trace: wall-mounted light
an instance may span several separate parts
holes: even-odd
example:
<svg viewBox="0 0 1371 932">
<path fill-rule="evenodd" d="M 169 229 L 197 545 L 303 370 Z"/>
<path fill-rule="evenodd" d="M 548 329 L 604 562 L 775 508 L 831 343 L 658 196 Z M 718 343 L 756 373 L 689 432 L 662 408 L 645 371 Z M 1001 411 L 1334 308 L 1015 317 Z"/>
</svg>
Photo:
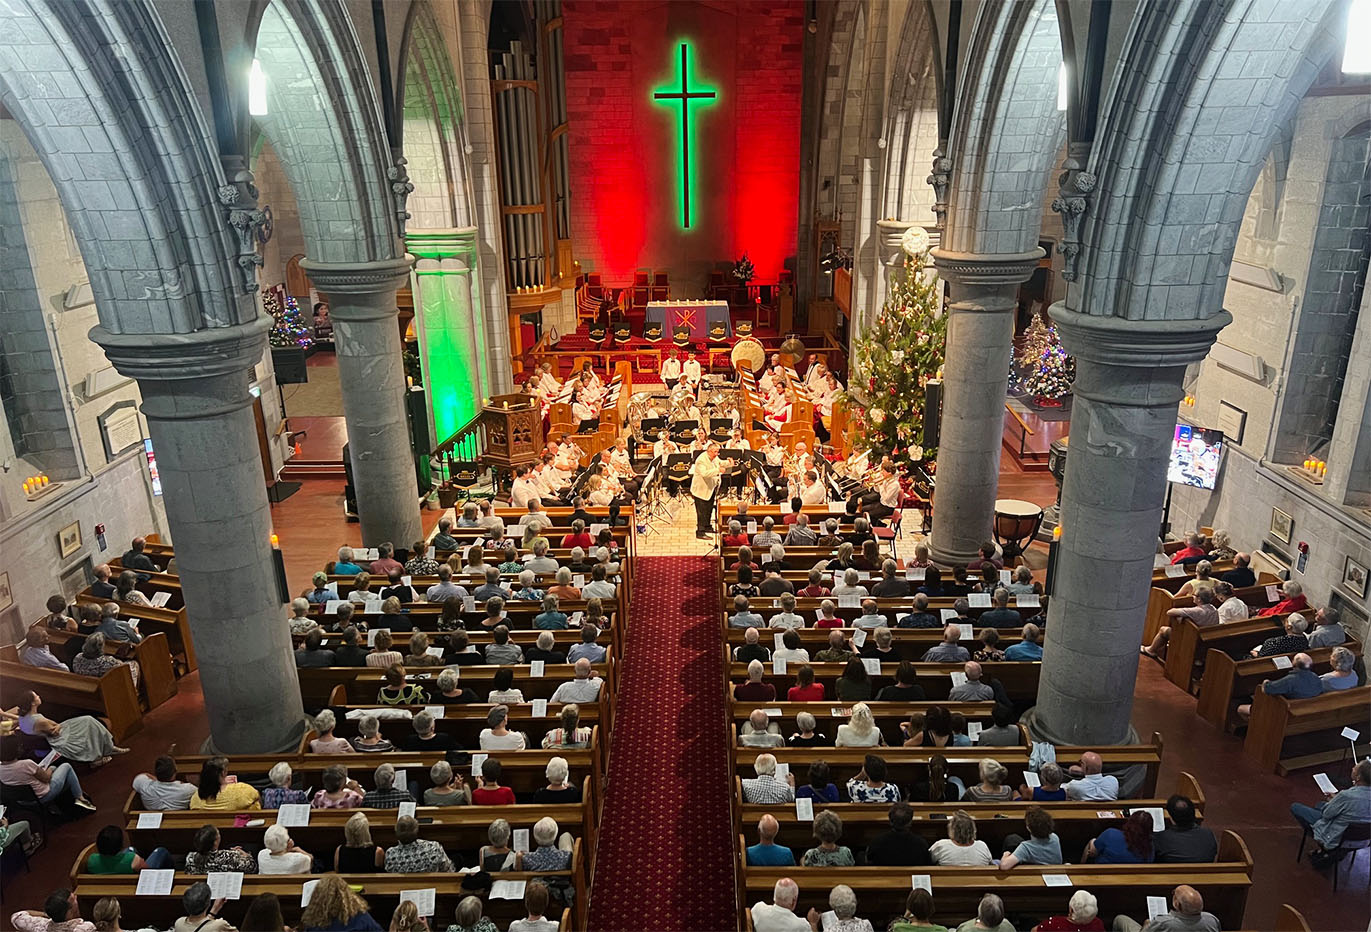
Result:
<svg viewBox="0 0 1371 932">
<path fill-rule="evenodd" d="M 1371 44 L 1366 40 L 1371 33 L 1371 0 L 1352 0 L 1349 6 L 1345 37 L 1344 52 L 1341 71 L 1345 74 L 1364 74 L 1371 73 Z M 1360 36 L 1360 40 L 1355 39 Z"/>
<path fill-rule="evenodd" d="M 253 116 L 267 116 L 268 108 L 266 88 L 267 79 L 258 59 L 253 59 L 248 78 L 248 106 L 249 114 Z"/>
<path fill-rule="evenodd" d="M 1057 98 L 1057 111 L 1066 111 L 1068 104 L 1068 81 L 1066 63 L 1062 61 L 1059 68 Z"/>
</svg>

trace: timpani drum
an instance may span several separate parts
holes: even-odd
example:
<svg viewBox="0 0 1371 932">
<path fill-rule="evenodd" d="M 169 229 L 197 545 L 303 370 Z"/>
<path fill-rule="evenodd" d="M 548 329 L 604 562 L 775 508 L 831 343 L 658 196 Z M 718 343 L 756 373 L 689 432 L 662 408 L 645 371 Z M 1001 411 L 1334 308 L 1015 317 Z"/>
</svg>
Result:
<svg viewBox="0 0 1371 932">
<path fill-rule="evenodd" d="M 1019 556 L 1034 539 L 1043 520 L 1043 509 L 1034 503 L 1015 499 L 1000 499 L 995 502 L 994 515 L 994 535 L 1001 548 L 1007 566 L 1011 558 Z"/>
</svg>

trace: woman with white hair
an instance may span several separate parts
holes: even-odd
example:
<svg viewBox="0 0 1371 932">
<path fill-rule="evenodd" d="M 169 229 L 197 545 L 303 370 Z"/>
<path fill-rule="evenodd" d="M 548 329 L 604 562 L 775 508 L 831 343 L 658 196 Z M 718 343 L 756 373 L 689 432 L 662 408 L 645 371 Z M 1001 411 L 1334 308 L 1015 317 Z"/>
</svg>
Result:
<svg viewBox="0 0 1371 932">
<path fill-rule="evenodd" d="M 353 739 L 353 747 L 358 753 L 373 752 L 389 752 L 395 748 L 390 741 L 379 734 L 380 726 L 378 716 L 369 714 L 362 717 L 358 723 L 358 736 Z"/>
<path fill-rule="evenodd" d="M 536 847 L 522 857 L 522 869 L 529 871 L 558 871 L 570 869 L 574 841 L 570 833 L 562 833 L 559 839 L 559 830 L 557 822 L 549 817 L 543 817 L 532 828 L 532 839 Z"/>
<path fill-rule="evenodd" d="M 518 586 L 515 590 L 513 596 L 514 600 L 529 601 L 539 601 L 543 599 L 545 594 L 543 589 L 536 587 L 536 575 L 533 570 L 525 568 L 518 575 Z"/>
<path fill-rule="evenodd" d="M 478 861 L 481 870 L 488 872 L 515 871 L 520 870 L 521 855 L 510 847 L 512 832 L 509 822 L 502 817 L 491 822 L 488 828 L 489 844 L 481 847 L 478 853 Z"/>
<path fill-rule="evenodd" d="M 433 785 L 424 791 L 422 803 L 426 806 L 448 806 L 469 805 L 471 801 L 470 791 L 462 774 L 454 770 L 448 761 L 440 760 L 430 768 L 430 780 Z"/>
<path fill-rule="evenodd" d="M 336 847 L 333 862 L 333 870 L 343 874 L 378 872 L 384 866 L 384 849 L 373 842 L 370 832 L 369 821 L 365 813 L 357 812 L 352 815 L 344 825 L 344 844 Z"/>
<path fill-rule="evenodd" d="M 1077 890 L 1071 897 L 1068 904 L 1068 915 L 1050 917 L 1034 928 L 1045 931 L 1061 929 L 1076 930 L 1104 930 L 1106 927 L 1098 917 L 1098 902 L 1096 897 L 1087 890 Z"/>
<path fill-rule="evenodd" d="M 555 584 L 547 589 L 546 595 L 555 596 L 559 599 L 579 600 L 581 596 L 581 590 L 573 585 L 573 575 L 570 567 L 562 566 L 556 571 Z"/>
<path fill-rule="evenodd" d="M 264 837 L 264 847 L 257 855 L 260 874 L 308 874 L 312 872 L 313 859 L 311 855 L 295 845 L 286 827 L 276 824 L 267 828 Z"/>
<path fill-rule="evenodd" d="M 826 736 L 817 732 L 817 720 L 812 713 L 803 711 L 796 714 L 796 732 L 786 740 L 789 747 L 817 747 L 828 746 L 829 742 Z"/>
<path fill-rule="evenodd" d="M 311 753 L 322 754 L 337 754 L 356 753 L 349 740 L 334 735 L 337 724 L 335 713 L 330 709 L 324 709 L 314 718 L 314 728 L 318 736 L 311 740 L 309 746 Z"/>
<path fill-rule="evenodd" d="M 948 821 L 948 838 L 935 841 L 930 847 L 930 855 L 934 865 L 966 866 L 971 867 L 988 866 L 993 862 L 987 843 L 977 839 L 975 820 L 964 810 L 957 810 Z"/>
<path fill-rule="evenodd" d="M 1232 560 L 1236 557 L 1236 551 L 1232 546 L 1229 532 L 1225 529 L 1214 529 L 1211 538 L 1211 542 L 1207 557 L 1210 561 L 1217 562 Z"/>
<path fill-rule="evenodd" d="M 509 710 L 506 705 L 496 705 L 489 712 L 487 716 L 488 727 L 481 730 L 479 737 L 480 746 L 483 751 L 500 750 L 524 750 L 526 746 L 526 738 L 522 732 L 508 730 L 507 726 Z"/>
<path fill-rule="evenodd" d="M 831 594 L 836 598 L 843 596 L 857 596 L 861 598 L 866 598 L 870 595 L 868 589 L 861 584 L 858 570 L 849 568 L 844 571 L 842 583 L 834 586 Z"/>
<path fill-rule="evenodd" d="M 483 903 L 479 896 L 471 895 L 465 897 L 459 902 L 454 915 L 454 924 L 447 926 L 447 932 L 499 932 L 498 928 L 490 918 L 483 915 Z"/>
<path fill-rule="evenodd" d="M 1346 647 L 1339 646 L 1333 648 L 1330 655 L 1331 671 L 1320 676 L 1324 692 L 1335 691 L 1357 687 L 1358 679 L 1354 669 L 1356 657 L 1354 653 Z"/>
<path fill-rule="evenodd" d="M 1014 795 L 1011 787 L 1005 784 L 1008 778 L 1008 769 L 995 760 L 986 757 L 979 762 L 978 769 L 981 782 L 968 788 L 965 797 L 974 802 L 1000 802 L 1012 800 Z"/>
<path fill-rule="evenodd" d="M 545 767 L 545 774 L 548 784 L 535 792 L 534 801 L 539 804 L 578 803 L 582 800 L 581 788 L 569 781 L 569 763 L 564 757 L 553 756 Z"/>
<path fill-rule="evenodd" d="M 869 706 L 864 702 L 858 702 L 852 709 L 852 713 L 848 723 L 839 725 L 835 741 L 835 747 L 871 747 L 885 744 L 883 737 L 874 720 L 874 716 Z"/>
<path fill-rule="evenodd" d="M 319 625 L 309 615 L 311 604 L 307 598 L 297 598 L 292 601 L 291 606 L 292 615 L 288 620 L 291 635 L 306 635 Z"/>
<path fill-rule="evenodd" d="M 807 918 L 812 929 L 817 932 L 821 929 L 825 932 L 873 932 L 871 921 L 856 916 L 857 900 L 855 892 L 847 885 L 841 884 L 832 888 L 829 897 L 829 906 L 835 916 L 835 921 L 826 924 L 822 923 L 820 914 L 812 908 Z"/>
<path fill-rule="evenodd" d="M 362 567 L 356 562 L 353 547 L 343 546 L 338 549 L 337 560 L 329 570 L 335 575 L 354 575 L 362 571 Z"/>
<path fill-rule="evenodd" d="M 278 809 L 281 805 L 306 803 L 308 798 L 304 790 L 291 789 L 292 769 L 286 761 L 276 763 L 270 770 L 268 776 L 272 785 L 261 792 L 261 804 L 263 809 Z"/>
</svg>

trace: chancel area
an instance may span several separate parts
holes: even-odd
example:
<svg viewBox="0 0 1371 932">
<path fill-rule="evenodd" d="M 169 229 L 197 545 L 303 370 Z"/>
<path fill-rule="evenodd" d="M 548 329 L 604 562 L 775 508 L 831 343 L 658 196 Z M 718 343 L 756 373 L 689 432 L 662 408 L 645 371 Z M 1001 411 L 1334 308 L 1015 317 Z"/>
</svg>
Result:
<svg viewBox="0 0 1371 932">
<path fill-rule="evenodd" d="M 1371 924 L 1371 702 L 1363 646 L 1371 631 L 1371 317 L 1363 317 L 1371 234 L 1371 0 L 925 0 L 8 0 L 0 11 L 0 926 L 28 932 L 628 932 L 1355 931 Z"/>
</svg>

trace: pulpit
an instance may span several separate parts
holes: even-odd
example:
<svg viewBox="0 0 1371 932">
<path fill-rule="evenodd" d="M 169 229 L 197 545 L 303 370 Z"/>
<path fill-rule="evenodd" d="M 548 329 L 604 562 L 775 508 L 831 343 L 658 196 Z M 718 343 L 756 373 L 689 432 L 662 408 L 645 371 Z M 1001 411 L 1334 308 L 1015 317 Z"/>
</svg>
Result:
<svg viewBox="0 0 1371 932">
<path fill-rule="evenodd" d="M 535 462 L 543 449 L 542 419 L 540 410 L 528 395 L 516 393 L 491 397 L 482 410 L 485 441 L 482 462 L 488 466 L 510 468 L 516 465 Z"/>
</svg>

